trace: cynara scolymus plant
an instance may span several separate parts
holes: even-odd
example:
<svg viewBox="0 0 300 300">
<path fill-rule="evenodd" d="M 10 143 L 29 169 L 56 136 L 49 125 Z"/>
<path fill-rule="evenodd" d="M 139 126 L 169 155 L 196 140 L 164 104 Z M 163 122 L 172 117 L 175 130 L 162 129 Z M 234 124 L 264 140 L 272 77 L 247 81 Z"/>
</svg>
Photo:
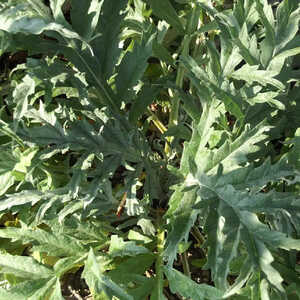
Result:
<svg viewBox="0 0 300 300">
<path fill-rule="evenodd" d="M 2 64 L 1 76 L 0 163 L 0 234 L 1 240 L 0 271 L 2 280 L 0 299 L 67 299 L 69 293 L 91 296 L 95 299 L 242 299 L 300 299 L 299 260 L 300 241 L 299 236 L 300 127 L 299 32 L 300 6 L 297 0 L 270 4 L 265 0 L 230 1 L 168 0 L 85 0 L 51 0 L 46 3 L 36 0 L 0 1 L 0 28 Z M 78 275 L 77 285 L 70 286 L 69 280 Z"/>
</svg>

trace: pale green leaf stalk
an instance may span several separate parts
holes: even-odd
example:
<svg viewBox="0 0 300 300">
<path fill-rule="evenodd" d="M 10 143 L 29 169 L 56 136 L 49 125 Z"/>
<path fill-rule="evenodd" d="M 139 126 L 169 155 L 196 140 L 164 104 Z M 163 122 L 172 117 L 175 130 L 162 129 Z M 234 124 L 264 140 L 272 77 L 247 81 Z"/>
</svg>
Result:
<svg viewBox="0 0 300 300">
<path fill-rule="evenodd" d="M 164 283 L 164 273 L 163 269 L 164 263 L 163 255 L 165 240 L 165 230 L 159 227 L 159 228 L 157 232 L 157 256 L 155 266 L 156 273 L 155 282 L 155 288 L 152 293 L 151 296 L 151 300 L 166 300 L 166 298 L 163 293 Z"/>
<path fill-rule="evenodd" d="M 194 32 L 198 27 L 198 23 L 200 22 L 201 8 L 192 1 L 191 6 L 192 11 L 191 16 L 187 23 L 186 33 L 181 44 L 180 49 L 182 49 L 181 55 L 186 56 L 189 54 L 190 46 L 191 39 Z M 180 101 L 180 97 L 176 90 L 173 94 L 173 92 L 170 89 L 169 91 L 171 99 L 171 106 L 169 116 L 168 127 L 171 128 L 174 126 L 178 125 L 178 121 Z M 183 86 L 183 82 L 185 74 L 185 69 L 183 63 L 179 61 L 175 83 L 177 87 L 181 89 Z M 165 149 L 166 154 L 169 155 L 171 150 L 169 147 L 169 143 L 171 143 L 172 139 L 173 138 L 169 138 L 169 142 L 166 144 Z"/>
</svg>

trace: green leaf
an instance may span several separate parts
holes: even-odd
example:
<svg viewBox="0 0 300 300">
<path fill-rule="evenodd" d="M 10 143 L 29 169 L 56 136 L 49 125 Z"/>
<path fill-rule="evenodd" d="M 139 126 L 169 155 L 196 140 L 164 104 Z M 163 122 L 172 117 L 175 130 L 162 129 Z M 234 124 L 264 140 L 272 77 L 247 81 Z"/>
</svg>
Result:
<svg viewBox="0 0 300 300">
<path fill-rule="evenodd" d="M 169 231 L 166 242 L 165 249 L 163 255 L 166 260 L 168 260 L 168 265 L 172 265 L 176 257 L 178 251 L 178 247 L 179 243 L 183 240 L 187 240 L 188 235 L 191 228 L 196 220 L 197 216 L 200 212 L 199 210 L 193 209 L 196 202 L 197 197 L 194 189 L 191 190 L 184 193 L 177 189 L 170 200 L 169 208 L 165 217 L 169 219 Z"/>
<path fill-rule="evenodd" d="M 273 12 L 271 6 L 266 1 L 264 6 L 259 0 L 256 0 L 256 8 L 259 15 L 261 21 L 264 26 L 265 32 L 265 37 L 262 43 L 261 44 L 261 51 L 262 49 L 261 59 L 262 63 L 265 67 L 269 65 L 268 64 L 273 55 L 275 46 L 276 46 L 276 41 L 274 27 L 275 27 L 274 20 Z"/>
<path fill-rule="evenodd" d="M 277 289 L 282 292 L 284 291 L 282 286 L 281 284 L 283 280 L 278 271 L 274 268 L 273 268 L 271 264 L 274 260 L 271 253 L 263 243 L 263 242 L 256 240 L 251 239 L 247 232 L 244 238 L 244 239 L 247 243 L 247 247 L 249 250 L 249 255 L 254 263 L 258 265 L 261 269 L 267 278 L 270 283 Z"/>
<path fill-rule="evenodd" d="M 148 278 L 142 275 L 149 269 L 153 263 L 155 258 L 154 254 L 148 253 L 150 254 L 143 254 L 132 257 L 129 258 L 117 265 L 115 269 L 114 269 L 108 273 L 109 277 L 115 282 L 123 285 L 128 287 L 127 292 L 132 295 L 134 299 L 145 299 L 149 295 L 150 295 L 153 289 L 154 282 L 153 278 Z"/>
<path fill-rule="evenodd" d="M 228 267 L 230 262 L 237 253 L 237 247 L 241 239 L 246 244 L 250 258 L 254 264 L 259 265 L 269 281 L 281 291 L 283 290 L 281 285 L 282 279 L 279 273 L 271 265 L 274 259 L 268 248 L 298 249 L 300 246 L 300 241 L 287 237 L 284 233 L 268 229 L 268 226 L 260 222 L 255 214 L 248 212 L 249 208 L 242 209 L 238 203 L 243 202 L 242 197 L 247 197 L 248 192 L 239 192 L 232 187 L 227 185 L 219 190 L 215 189 L 206 182 L 206 187 L 215 192 L 215 196 L 219 199 L 214 206 L 211 206 L 210 213 L 207 218 L 205 230 L 208 235 L 208 240 L 207 245 L 209 249 L 208 263 L 206 267 L 210 267 L 213 272 L 213 277 L 216 284 L 225 291 L 227 288 L 226 283 L 226 279 L 228 272 Z M 246 272 L 244 274 L 245 278 L 239 278 L 244 282 L 250 273 Z M 205 198 L 205 191 L 200 191 L 200 197 Z M 221 273 L 225 271 L 224 276 Z M 218 222 L 214 221 L 218 218 Z"/>
<path fill-rule="evenodd" d="M 157 96 L 161 89 L 162 88 L 158 86 L 144 85 L 139 92 L 134 100 L 130 109 L 129 115 L 129 119 L 132 124 L 135 124 L 138 120 L 145 112 L 148 106 L 155 101 L 156 96 Z"/>
<path fill-rule="evenodd" d="M 142 246 L 138 246 L 135 242 L 130 241 L 128 242 L 124 242 L 122 238 L 120 238 L 116 235 L 112 235 L 109 250 L 109 252 L 108 252 L 111 257 L 115 257 L 119 256 L 123 257 L 124 256 L 134 256 L 140 254 L 148 253 L 150 251 L 149 250 Z"/>
<path fill-rule="evenodd" d="M 141 155 L 138 153 L 138 149 L 134 143 L 133 138 L 129 139 L 128 137 L 129 133 L 119 122 L 110 120 L 106 126 L 96 132 L 96 128 L 85 120 L 79 120 L 72 122 L 70 128 L 63 128 L 54 112 L 47 113 L 44 106 L 41 102 L 40 105 L 39 110 L 32 109 L 27 112 L 26 116 L 45 124 L 41 127 L 24 128 L 19 130 L 19 136 L 28 141 L 33 142 L 39 145 L 44 145 L 53 144 L 60 149 L 67 148 L 74 150 L 85 150 L 89 152 L 99 153 L 101 152 L 105 155 L 112 154 L 116 156 L 125 156 L 124 159 L 128 159 L 136 162 L 141 159 Z M 98 119 L 98 126 L 104 125 L 102 121 Z M 125 154 L 123 150 L 125 148 L 129 150 Z"/>
<path fill-rule="evenodd" d="M 86 281 L 95 300 L 96 299 L 103 299 L 104 294 L 110 299 L 114 296 L 126 300 L 133 300 L 133 297 L 126 292 L 119 286 L 106 276 L 102 273 L 100 264 L 98 263 L 96 258 L 92 249 L 91 249 L 88 256 L 82 276 Z"/>
<path fill-rule="evenodd" d="M 139 254 L 136 256 L 128 258 L 124 261 L 117 265 L 116 268 L 109 272 L 109 276 L 113 279 L 112 280 L 118 283 L 127 283 L 131 281 L 136 281 L 138 282 L 136 275 L 143 275 L 146 270 L 153 264 L 155 257 L 152 253 L 149 253 L 145 254 Z"/>
<path fill-rule="evenodd" d="M 248 161 L 248 155 L 260 149 L 254 144 L 266 139 L 265 133 L 271 128 L 262 123 L 251 129 L 246 125 L 244 132 L 235 140 L 231 142 L 230 146 L 225 143 L 217 150 L 208 150 L 201 142 L 200 135 L 193 135 L 191 142 L 185 146 L 186 156 L 195 160 L 193 168 L 191 162 L 188 171 L 196 175 L 197 179 L 187 175 L 184 186 L 175 191 L 169 203 L 170 207 L 166 215 L 170 222 L 172 229 L 168 235 L 165 253 L 168 258 L 174 256 L 171 247 L 176 245 L 177 241 L 183 239 L 188 233 L 191 226 L 188 221 L 192 213 L 188 205 L 199 201 L 195 208 L 201 209 L 209 204 L 209 213 L 206 219 L 205 228 L 208 238 L 206 245 L 209 249 L 207 267 L 211 269 L 214 282 L 218 288 L 229 293 L 227 278 L 231 261 L 238 255 L 238 249 L 241 239 L 244 240 L 244 226 L 256 243 L 261 243 L 267 249 L 266 245 L 273 247 L 299 248 L 299 241 L 288 238 L 284 239 L 284 233 L 264 230 L 268 228 L 260 222 L 255 225 L 249 221 L 256 214 L 250 213 L 252 203 L 255 212 L 270 212 L 271 207 L 275 210 L 280 207 L 291 211 L 296 209 L 296 203 L 287 205 L 284 199 L 281 204 L 276 201 L 272 203 L 267 199 L 274 199 L 274 194 L 267 194 L 249 195 L 249 192 L 243 190 L 239 191 L 229 186 L 229 182 L 234 183 L 237 187 L 242 188 L 238 182 L 249 182 L 250 189 L 256 185 L 265 184 L 271 180 L 279 179 L 285 175 L 291 174 L 292 170 L 288 167 L 286 159 L 283 159 L 273 166 L 268 162 L 256 169 L 252 167 L 249 168 L 238 166 Z M 277 284 L 281 290 L 279 275 L 271 276 L 269 272 L 270 264 L 273 260 L 269 259 L 264 263 L 257 261 L 257 256 L 253 253 L 251 260 L 260 266 L 270 281 Z M 251 269 L 243 271 L 243 277 L 239 277 L 233 291 L 240 289 L 251 273 Z M 245 211 L 240 205 L 247 202 L 249 206 L 245 207 Z M 245 179 L 245 175 L 249 176 L 250 182 Z M 199 179 L 199 189 L 195 188 Z M 198 197 L 191 195 L 196 192 Z M 192 212 L 197 215 L 197 209 Z M 248 218 L 243 217 L 247 213 Z M 182 188 L 189 188 L 187 191 Z M 263 234 L 258 233 L 259 229 Z M 258 204 L 257 210 L 254 208 Z M 278 272 L 274 269 L 274 274 Z"/>
<path fill-rule="evenodd" d="M 169 282 L 170 288 L 172 293 L 178 293 L 183 297 L 188 298 L 193 300 L 204 299 L 223 299 L 223 293 L 219 290 L 212 286 L 205 284 L 198 284 L 180 272 L 172 268 L 168 267 L 164 267 L 164 272 Z"/>
<path fill-rule="evenodd" d="M 14 185 L 15 179 L 13 175 L 10 170 L 6 172 L 1 174 L 0 177 L 0 195 L 1 195 L 5 194 L 8 189 L 12 186 Z"/>
<path fill-rule="evenodd" d="M 35 293 L 39 293 L 41 289 L 49 283 L 49 282 L 52 283 L 52 281 L 48 279 L 38 278 L 39 279 L 32 280 L 28 280 L 24 282 L 18 284 L 14 286 L 7 290 L 3 288 L 0 288 L 0 295 L 1 299 L 6 300 L 16 299 L 17 300 L 25 300 L 23 299 L 33 300 L 40 299 L 38 300 L 46 299 L 44 298 L 39 298 L 35 297 Z"/>
<path fill-rule="evenodd" d="M 229 76 L 234 70 L 242 60 L 242 56 L 240 55 L 238 47 L 233 47 L 232 49 L 224 45 L 222 48 L 220 60 L 222 61 L 220 61 L 222 68 L 223 76 Z M 225 50 L 222 49 L 226 48 L 225 49 Z"/>
<path fill-rule="evenodd" d="M 58 279 L 57 278 L 53 292 L 49 300 L 64 300 L 63 296 L 62 295 L 60 280 Z"/>
<path fill-rule="evenodd" d="M 294 5 L 288 1 L 283 1 L 278 7 L 276 11 L 277 25 L 275 30 L 276 40 L 276 46 L 274 51 L 276 54 L 288 44 L 295 36 L 297 34 L 300 17 L 299 12 L 300 12 L 300 8 L 295 9 L 297 5 Z"/>
<path fill-rule="evenodd" d="M 250 213 L 245 211 L 241 211 L 240 214 L 241 221 L 243 225 L 247 227 L 247 230 L 255 236 L 257 240 L 261 240 L 272 247 L 281 248 L 287 250 L 293 249 L 298 250 L 300 249 L 300 240 L 298 240 L 288 237 L 284 233 L 277 231 L 270 231 L 267 225 L 262 224 L 258 219 L 256 215 Z"/>
<path fill-rule="evenodd" d="M 120 57 L 122 50 L 119 46 L 121 29 L 121 24 L 126 16 L 126 8 L 128 4 L 128 0 L 120 0 L 116 2 L 113 2 L 109 0 L 105 0 L 102 5 L 98 23 L 96 29 L 94 38 L 91 42 L 95 55 L 99 61 L 99 64 L 101 69 L 101 73 L 104 79 L 108 80 L 113 74 L 114 69 Z M 79 16 L 78 21 L 78 26 L 81 27 L 81 16 Z M 81 3 L 83 1 L 77 1 Z"/>
<path fill-rule="evenodd" d="M 241 269 L 240 269 L 238 278 L 237 278 L 232 286 L 227 290 L 223 296 L 225 298 L 227 298 L 235 294 L 242 289 L 242 288 L 246 283 L 251 275 L 253 271 L 253 266 L 249 260 L 248 258 L 244 263 Z"/>
<path fill-rule="evenodd" d="M 167 300 L 167 299 L 164 295 L 162 291 L 162 289 L 161 289 L 156 286 L 155 286 L 152 291 L 151 295 L 150 300 Z"/>
<path fill-rule="evenodd" d="M 3 288 L 0 288 L 0 295 L 1 299 L 6 300 L 16 299 L 17 300 L 23 300 L 24 298 L 24 294 L 20 294 L 14 293 L 10 291 Z"/>
<path fill-rule="evenodd" d="M 117 94 L 118 92 L 119 106 L 123 100 L 126 103 L 130 102 L 130 97 L 132 94 L 132 89 L 138 82 L 142 77 L 148 65 L 147 62 L 152 53 L 152 44 L 156 34 L 151 34 L 151 27 L 148 32 L 145 33 L 145 35 L 140 43 L 135 43 L 132 51 L 128 51 L 123 58 L 121 62 L 116 69 L 117 75 L 115 79 Z"/>
<path fill-rule="evenodd" d="M 24 143 L 23 143 L 22 139 L 20 139 L 11 127 L 10 124 L 7 123 L 2 120 L 0 120 L 0 131 L 4 136 L 8 136 L 9 137 L 18 144 L 23 147 L 24 147 Z"/>
<path fill-rule="evenodd" d="M 71 8 L 71 14 L 72 26 L 78 33 L 83 38 L 88 41 L 92 38 L 94 34 L 98 24 L 100 12 L 104 1 L 94 0 L 90 0 L 86 1 L 73 1 Z"/>
<path fill-rule="evenodd" d="M 300 170 L 300 132 L 300 128 L 298 128 L 295 133 L 295 137 L 288 143 L 290 143 L 294 144 L 294 146 L 288 155 L 289 161 L 290 164 L 294 166 L 299 170 Z"/>
<path fill-rule="evenodd" d="M 152 239 L 138 232 L 139 231 L 130 230 L 128 234 L 128 239 L 133 241 L 137 241 L 137 242 L 139 241 L 144 243 L 145 244 L 149 243 L 153 240 Z"/>
<path fill-rule="evenodd" d="M 21 85 L 19 83 L 13 93 L 14 102 L 16 103 L 16 106 L 14 118 L 15 124 L 21 120 L 28 108 L 28 104 L 29 96 L 30 96 L 34 93 L 35 89 L 35 82 L 32 78 L 27 75 L 23 78 Z"/>
<path fill-rule="evenodd" d="M 165 45 L 160 44 L 155 40 L 153 43 L 153 54 L 162 61 L 167 63 L 171 65 L 174 65 L 174 60 L 170 53 L 169 52 L 164 46 Z"/>
<path fill-rule="evenodd" d="M 38 263 L 37 261 L 30 257 L 19 256 L 15 256 L 7 254 L 0 254 L 0 264 L 1 268 L 0 273 L 10 273 L 20 277 L 37 279 L 46 278 L 53 276 L 53 271 L 50 269 Z"/>
<path fill-rule="evenodd" d="M 182 34 L 184 33 L 184 29 L 182 24 L 175 10 L 169 0 L 162 1 L 156 0 L 148 0 L 149 3 L 152 9 L 154 14 L 158 16 L 160 18 L 165 20 L 171 25 L 178 31 L 178 33 Z"/>
<path fill-rule="evenodd" d="M 237 256 L 237 251 L 240 240 L 240 233 L 241 227 L 239 219 L 235 215 L 234 211 L 224 202 L 221 201 L 216 204 L 217 213 L 215 213 L 211 210 L 207 220 L 205 230 L 209 236 L 207 243 L 207 247 L 209 248 L 208 259 L 205 269 L 211 268 L 213 280 L 217 288 L 224 291 L 228 289 L 227 277 L 229 273 L 229 267 L 233 258 Z"/>
<path fill-rule="evenodd" d="M 65 56 L 77 66 L 82 72 L 86 72 L 89 82 L 96 86 L 97 90 L 97 93 L 101 94 L 101 100 L 107 105 L 111 106 L 112 109 L 117 111 L 119 110 L 115 103 L 115 98 L 113 93 L 107 83 L 102 77 L 98 59 L 94 55 L 94 53 L 90 45 L 76 32 L 62 24 L 54 22 L 50 17 L 46 17 L 37 10 L 33 9 L 31 5 L 27 3 L 23 3 L 16 6 L 9 6 L 2 9 L 0 13 L 0 29 L 14 34 L 19 33 L 38 35 L 46 31 L 51 31 L 60 34 L 59 39 L 63 41 L 59 44 L 52 41 L 46 43 L 44 50 L 50 51 L 48 50 L 63 52 Z M 82 47 L 75 41 L 76 40 L 82 42 Z M 33 45 L 28 45 L 30 49 Z"/>
<path fill-rule="evenodd" d="M 45 14 L 40 7 L 36 7 L 42 4 L 32 4 L 35 3 L 39 3 L 34 1 L 30 2 L 27 3 L 23 2 L 15 6 L 9 6 L 1 10 L 0 15 L 0 30 L 6 31 L 12 33 L 16 33 L 33 34 L 37 35 L 47 30 L 55 31 L 59 33 L 67 38 L 71 38 L 81 40 L 83 39 L 75 32 L 69 29 L 58 23 L 53 22 L 47 14 L 45 17 Z"/>
<path fill-rule="evenodd" d="M 37 148 L 33 147 L 21 152 L 19 147 L 12 150 L 11 147 L 3 146 L 2 149 L 3 153 L 0 159 L 0 177 L 2 181 L 0 183 L 0 195 L 2 195 L 16 182 L 14 181 L 19 181 L 24 182 L 26 174 L 31 165 L 31 163 L 38 150 Z"/>
<path fill-rule="evenodd" d="M 10 238 L 14 240 L 22 240 L 27 243 L 35 241 L 39 244 L 32 247 L 34 251 L 45 252 L 49 254 L 54 256 L 71 255 L 77 255 L 84 252 L 84 247 L 75 239 L 67 235 L 56 233 L 58 234 L 48 232 L 40 229 L 34 229 L 28 228 L 24 225 L 22 225 L 22 228 L 8 228 L 0 230 L 0 236 L 4 238 Z"/>
<path fill-rule="evenodd" d="M 238 118 L 242 118 L 244 114 L 239 106 L 236 102 L 236 99 L 226 91 L 220 88 L 218 84 L 216 84 L 215 80 L 211 79 L 208 75 L 197 63 L 192 57 L 181 55 L 181 59 L 187 71 L 187 75 L 191 80 L 197 89 L 200 94 L 205 93 L 206 98 L 208 93 L 210 96 L 213 92 L 217 94 L 218 98 L 222 100 L 225 104 L 227 109 Z M 199 84 L 199 78 L 202 82 L 202 84 Z M 208 87 L 211 91 L 205 91 Z"/>
<path fill-rule="evenodd" d="M 191 136 L 191 133 L 189 129 L 185 126 L 181 124 L 170 127 L 165 133 L 164 131 L 163 137 L 173 136 L 177 138 L 186 140 L 190 140 Z"/>
<path fill-rule="evenodd" d="M 46 298 L 51 292 L 53 288 L 53 286 L 57 280 L 56 276 L 47 282 L 39 289 L 32 295 L 27 299 L 32 300 L 42 300 Z"/>
<path fill-rule="evenodd" d="M 286 59 L 292 56 L 294 56 L 300 53 L 300 47 L 298 47 L 296 48 L 290 49 L 280 52 L 276 55 L 274 56 L 270 62 L 269 67 L 270 70 L 274 70 L 278 72 L 280 72 L 283 66 Z"/>
<path fill-rule="evenodd" d="M 250 98 L 247 98 L 246 100 L 250 105 L 254 105 L 257 103 L 268 103 L 268 104 L 277 108 L 281 110 L 283 110 L 285 109 L 285 105 L 281 102 L 279 100 L 273 99 L 279 95 L 277 94 L 279 93 L 270 91 L 270 92 L 259 93 L 255 96 Z"/>
<path fill-rule="evenodd" d="M 266 133 L 270 130 L 270 126 L 266 126 L 264 121 L 259 124 L 253 128 L 250 128 L 249 124 L 246 125 L 243 133 L 231 143 L 227 141 L 218 149 L 214 150 L 209 150 L 200 148 L 195 157 L 195 161 L 199 168 L 200 169 L 209 174 L 217 174 L 218 169 L 221 164 L 224 171 L 231 171 L 235 169 L 240 165 L 248 161 L 248 155 L 255 152 L 259 150 L 259 148 L 256 144 L 263 140 L 267 137 Z"/>
<path fill-rule="evenodd" d="M 85 258 L 86 258 L 87 253 L 86 253 L 82 256 L 71 256 L 59 259 L 53 266 L 56 277 L 60 278 L 64 274 L 73 268 L 80 266 Z"/>
<path fill-rule="evenodd" d="M 18 193 L 7 195 L 6 199 L 1 201 L 0 204 L 0 211 L 4 211 L 13 208 L 24 205 L 25 204 L 30 203 L 33 205 L 42 200 L 43 199 L 49 199 L 49 197 L 53 197 L 55 194 L 51 193 L 47 195 L 45 195 L 41 192 L 37 191 L 33 191 L 27 190 L 28 191 L 23 191 Z"/>
<path fill-rule="evenodd" d="M 153 224 L 150 219 L 144 218 L 140 218 L 138 222 L 137 221 L 137 225 L 141 227 L 144 234 L 150 236 L 154 236 L 156 231 L 156 229 L 154 225 Z"/>
<path fill-rule="evenodd" d="M 295 173 L 293 169 L 288 163 L 287 157 L 284 157 L 277 162 L 277 163 L 272 165 L 269 158 L 260 166 L 255 168 L 253 164 L 252 164 L 247 167 L 241 167 L 218 178 L 217 181 L 216 186 L 220 186 L 233 185 L 236 189 L 241 190 L 249 189 L 252 193 L 261 191 L 262 188 L 270 182 L 274 182 L 288 176 L 293 176 L 291 175 Z M 275 197 L 274 202 L 279 200 L 273 193 L 270 197 Z M 268 199 L 267 195 L 261 195 L 267 199 Z M 260 198 L 260 195 L 256 195 L 256 197 Z M 290 197 L 287 193 L 286 198 Z M 262 199 L 258 200 L 261 204 Z M 283 197 L 283 195 L 279 195 L 279 197 Z"/>
<path fill-rule="evenodd" d="M 230 77 L 231 77 L 238 80 L 243 80 L 247 82 L 248 84 L 252 84 L 253 82 L 257 82 L 264 86 L 268 85 L 269 84 L 282 90 L 286 87 L 281 83 L 281 82 L 274 78 L 274 77 L 279 74 L 275 71 L 262 70 L 258 70 L 259 66 L 258 65 L 254 66 L 251 66 L 247 64 L 242 67 L 236 71 L 231 74 Z"/>
<path fill-rule="evenodd" d="M 66 25 L 67 23 L 64 17 L 62 9 L 63 8 L 63 4 L 67 1 L 63 0 L 50 0 L 50 5 L 53 15 L 54 19 L 59 23 Z"/>
</svg>

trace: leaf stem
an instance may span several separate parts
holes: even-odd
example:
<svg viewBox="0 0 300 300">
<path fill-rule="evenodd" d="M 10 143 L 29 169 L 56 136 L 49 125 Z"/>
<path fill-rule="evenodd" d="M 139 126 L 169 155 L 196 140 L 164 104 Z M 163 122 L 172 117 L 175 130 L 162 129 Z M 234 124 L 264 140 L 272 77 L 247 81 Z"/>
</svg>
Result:
<svg viewBox="0 0 300 300">
<path fill-rule="evenodd" d="M 204 249 L 202 247 L 203 243 L 204 245 L 205 239 L 199 229 L 194 225 L 192 228 L 191 233 L 196 240 L 199 246 L 199 250 L 201 255 L 203 258 L 207 256 L 206 255 Z"/>
<path fill-rule="evenodd" d="M 181 259 L 183 267 L 184 273 L 187 277 L 191 278 L 191 274 L 189 265 L 188 261 L 187 252 L 186 250 L 185 252 L 181 254 Z"/>
<path fill-rule="evenodd" d="M 182 50 L 181 54 L 185 56 L 189 55 L 190 41 L 191 43 L 192 33 L 197 29 L 201 10 L 198 5 L 192 3 L 192 13 L 191 17 L 188 21 L 188 23 L 186 31 L 186 35 L 185 35 L 180 48 Z M 169 120 L 168 124 L 169 128 L 178 125 L 179 107 L 180 103 L 180 99 L 179 95 L 175 90 L 174 94 L 169 90 L 170 96 L 172 99 L 171 107 L 169 116 Z M 179 64 L 175 83 L 177 87 L 181 89 L 183 87 L 183 83 L 185 71 L 183 63 L 179 61 Z M 170 150 L 168 142 L 165 147 L 165 151 L 167 155 L 170 155 Z M 172 136 L 169 141 L 171 144 L 172 140 Z"/>
<path fill-rule="evenodd" d="M 192 234 L 195 238 L 199 244 L 200 245 L 202 245 L 205 241 L 205 239 L 199 229 L 195 226 L 192 227 L 192 232 L 191 232 Z"/>
<path fill-rule="evenodd" d="M 148 111 L 151 115 L 152 120 L 154 124 L 162 134 L 166 132 L 167 130 L 167 129 L 164 125 L 154 113 L 148 108 Z"/>
<path fill-rule="evenodd" d="M 156 278 L 157 286 L 157 290 L 162 292 L 163 288 L 163 280 L 164 276 L 163 271 L 163 252 L 164 248 L 165 234 L 164 229 L 160 226 L 158 227 L 157 236 L 157 257 L 155 266 L 156 272 Z"/>
<path fill-rule="evenodd" d="M 173 99 L 170 112 L 169 119 L 169 128 L 177 125 L 178 123 L 178 116 L 180 99 L 178 94 L 176 91 L 173 95 Z M 185 72 L 183 64 L 180 61 L 179 65 L 175 84 L 176 84 L 177 87 L 182 88 L 184 75 Z M 190 36 L 186 35 L 183 40 L 183 47 L 182 54 L 187 55 L 188 55 L 189 50 Z"/>
</svg>

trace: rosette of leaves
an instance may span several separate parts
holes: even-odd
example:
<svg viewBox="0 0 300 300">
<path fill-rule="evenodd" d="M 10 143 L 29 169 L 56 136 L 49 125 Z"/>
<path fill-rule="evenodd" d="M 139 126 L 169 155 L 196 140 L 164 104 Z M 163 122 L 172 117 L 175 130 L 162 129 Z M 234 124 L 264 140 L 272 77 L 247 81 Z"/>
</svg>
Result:
<svg viewBox="0 0 300 300">
<path fill-rule="evenodd" d="M 63 299 L 63 289 L 66 277 L 79 272 L 94 299 L 167 299 L 171 294 L 189 299 L 283 299 L 299 290 L 297 251 L 299 251 L 299 117 L 299 80 L 294 58 L 299 54 L 299 3 L 286 0 L 272 6 L 265 0 L 237 1 L 233 6 L 218 1 L 216 7 L 209 1 L 129 1 L 94 0 L 84 1 L 50 0 L 48 6 L 37 0 L 9 0 L 0 4 L 1 53 L 18 50 L 27 50 L 27 59 L 10 71 L 7 89 L 1 90 L 1 101 L 0 144 L 3 155 L 0 159 L 0 184 L 1 240 L 0 271 L 8 287 L 0 289 L 0 299 Z M 182 242 L 186 242 L 196 226 L 205 238 L 206 268 L 211 270 L 211 284 L 197 283 L 190 278 L 187 255 L 184 263 L 184 275 L 174 262 Z M 153 140 L 137 121 L 150 113 L 147 106 L 166 94 L 161 89 L 167 90 L 170 113 L 168 129 L 152 110 L 149 115 L 163 134 Z M 155 57 L 161 68 L 156 75 L 148 64 Z M 169 185 L 175 181 L 176 185 L 169 192 Z M 169 208 L 162 217 L 167 202 Z M 160 144 L 167 144 L 164 151 Z"/>
</svg>

